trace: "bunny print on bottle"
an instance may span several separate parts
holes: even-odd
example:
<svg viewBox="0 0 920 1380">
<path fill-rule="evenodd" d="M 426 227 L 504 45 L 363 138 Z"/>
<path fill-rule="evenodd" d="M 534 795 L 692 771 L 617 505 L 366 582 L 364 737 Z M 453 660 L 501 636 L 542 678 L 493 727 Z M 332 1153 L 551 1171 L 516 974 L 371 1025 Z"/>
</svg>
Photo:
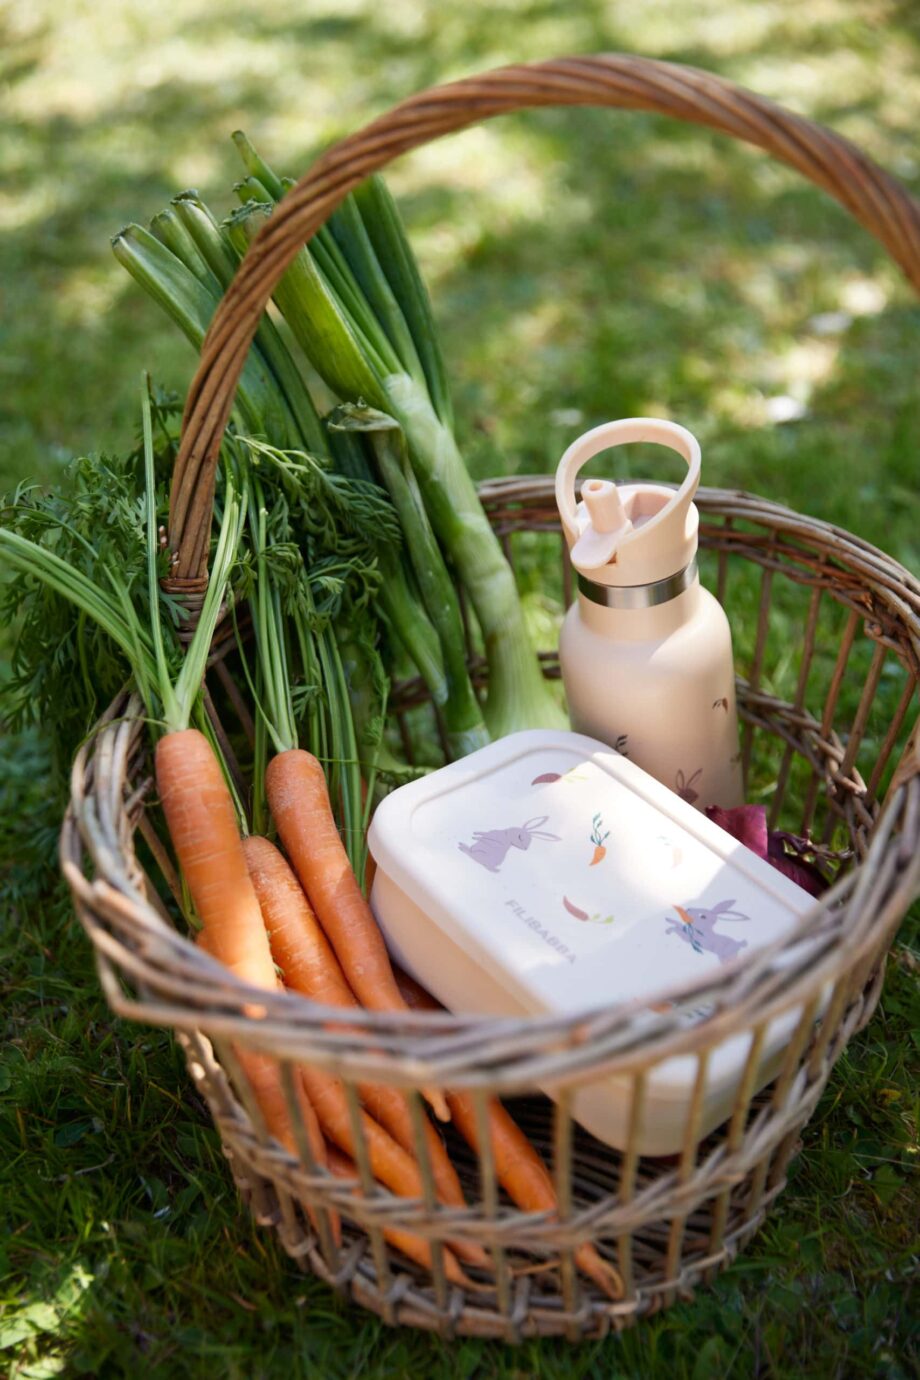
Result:
<svg viewBox="0 0 920 1380">
<path fill-rule="evenodd" d="M 717 921 L 748 921 L 750 917 L 733 909 L 735 902 L 734 898 L 707 906 L 673 906 L 681 920 L 668 917 L 669 923 L 668 934 L 677 934 L 698 953 L 711 953 L 722 963 L 731 962 L 747 944 L 747 940 L 716 932 L 714 927 Z"/>
<path fill-rule="evenodd" d="M 541 826 L 547 822 L 548 816 L 544 815 L 530 820 L 521 826 L 489 831 L 475 831 L 473 844 L 459 843 L 458 848 L 489 871 L 497 874 L 511 847 L 524 851 L 529 849 L 532 839 L 559 841 L 560 836 L 542 830 Z"/>
</svg>

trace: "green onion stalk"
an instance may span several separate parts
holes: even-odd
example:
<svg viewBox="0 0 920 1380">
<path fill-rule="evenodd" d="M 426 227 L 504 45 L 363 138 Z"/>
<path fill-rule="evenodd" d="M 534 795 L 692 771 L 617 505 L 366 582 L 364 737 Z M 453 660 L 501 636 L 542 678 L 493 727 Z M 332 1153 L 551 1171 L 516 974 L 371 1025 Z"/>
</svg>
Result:
<svg viewBox="0 0 920 1380">
<path fill-rule="evenodd" d="M 356 191 L 298 255 L 275 290 L 275 300 L 295 338 L 320 376 L 343 401 L 366 404 L 395 418 L 405 433 L 410 458 L 433 530 L 471 600 L 483 637 L 491 675 L 484 717 L 493 738 L 524 727 L 559 726 L 564 718 L 544 681 L 528 637 L 513 574 L 485 514 L 454 437 L 447 382 L 427 295 L 394 203 L 381 176 L 373 176 Z M 285 187 L 241 134 L 235 137 L 250 176 L 236 189 L 244 203 L 224 224 L 238 253 L 244 252 Z"/>
<path fill-rule="evenodd" d="M 219 288 L 200 277 L 154 234 L 138 225 L 129 225 L 112 239 L 114 256 L 180 328 L 196 349 L 200 349 L 221 296 Z M 237 406 L 240 419 L 247 430 L 295 447 L 303 443 L 304 431 L 297 415 L 280 389 L 260 345 L 251 348 L 243 367 L 237 394 Z M 196 251 L 193 261 L 202 262 Z M 174 245 L 180 243 L 176 237 L 171 237 Z M 158 228 L 163 233 L 162 221 Z"/>
<path fill-rule="evenodd" d="M 431 526 L 408 455 L 404 434 L 396 420 L 374 409 L 347 404 L 334 411 L 328 422 L 330 430 L 356 433 L 365 437 L 375 458 L 378 473 L 398 513 L 403 532 L 412 535 L 407 544 L 407 555 L 428 618 L 438 637 L 444 665 L 445 696 L 442 704 L 451 757 L 459 758 L 485 745 L 490 740 L 468 672 L 462 617 L 458 597 Z"/>
<path fill-rule="evenodd" d="M 457 602 L 418 493 L 414 475 L 402 456 L 395 456 L 394 466 L 405 473 L 401 490 L 411 489 L 409 501 L 397 506 L 403 524 L 381 525 L 369 534 L 382 576 L 377 598 L 383 618 L 414 663 L 442 715 L 449 755 L 461 757 L 489 740 L 466 667 L 462 625 Z M 188 191 L 174 198 L 169 208 L 152 219 L 153 237 L 135 227 L 124 233 L 120 257 L 165 310 L 196 340 L 190 319 L 200 324 L 203 311 L 193 312 L 202 292 L 217 296 L 232 278 L 241 252 L 195 192 Z M 261 458 L 282 463 L 289 476 L 304 474 L 308 460 L 314 471 L 329 457 L 353 482 L 334 504 L 333 478 L 305 511 L 306 518 L 331 511 L 335 522 L 324 530 L 332 546 L 337 540 L 335 525 L 348 528 L 362 492 L 378 485 L 374 476 L 355 438 L 324 433 L 303 378 L 278 330 L 265 315 L 256 334 L 255 358 L 277 391 L 275 414 L 287 407 L 300 426 L 301 452 L 265 444 Z M 272 404 L 245 373 L 241 383 L 241 414 L 253 430 L 270 435 Z M 386 439 L 382 432 L 375 444 L 386 456 L 402 444 L 401 436 Z M 386 419 L 385 430 L 399 431 L 395 422 Z M 425 572 L 418 581 L 412 567 Z M 437 571 L 437 579 L 429 582 L 430 570 Z M 386 486 L 395 494 L 396 480 Z M 373 317 L 368 313 L 368 327 L 373 329 Z"/>
<path fill-rule="evenodd" d="M 412 570 L 405 558 L 405 545 L 401 532 L 396 543 L 378 546 L 376 557 L 381 574 L 378 602 L 385 623 L 396 641 L 408 655 L 425 683 L 434 703 L 440 708 L 448 702 L 449 690 L 439 639 L 425 608 Z M 357 436 L 352 432 L 328 425 L 327 419 L 327 435 L 336 470 L 347 478 L 367 484 L 374 484 L 371 467 Z"/>
<path fill-rule="evenodd" d="M 189 237 L 181 245 L 174 239 L 176 256 L 194 272 L 195 253 L 210 272 L 218 298 L 226 290 L 236 271 L 238 258 L 229 238 L 205 204 L 194 191 L 186 191 L 173 198 L 170 210 Z M 300 371 L 279 331 L 268 315 L 263 313 L 255 338 L 255 344 L 266 362 L 296 422 L 299 446 L 318 455 L 325 453 L 323 429 L 312 398 Z"/>
<path fill-rule="evenodd" d="M 377 598 L 388 627 L 419 672 L 440 715 L 449 758 L 457 759 L 490 741 L 467 669 L 463 627 L 455 592 L 417 491 L 413 492 L 414 476 L 405 460 L 404 438 L 396 422 L 382 413 L 345 404 L 333 410 L 326 419 L 327 436 L 337 469 L 354 479 L 370 483 L 382 481 L 399 516 L 404 539 L 400 548 L 384 544 L 376 552 L 382 578 Z M 382 453 L 383 464 L 372 468 L 375 445 Z"/>
</svg>

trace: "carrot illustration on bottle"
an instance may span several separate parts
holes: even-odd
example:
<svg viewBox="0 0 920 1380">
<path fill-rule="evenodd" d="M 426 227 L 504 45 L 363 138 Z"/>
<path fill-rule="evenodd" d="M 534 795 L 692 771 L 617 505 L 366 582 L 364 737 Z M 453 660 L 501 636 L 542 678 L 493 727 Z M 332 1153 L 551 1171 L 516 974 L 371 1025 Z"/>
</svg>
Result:
<svg viewBox="0 0 920 1380">
<path fill-rule="evenodd" d="M 599 812 L 592 818 L 592 831 L 590 836 L 591 842 L 595 845 L 594 853 L 589 866 L 594 866 L 601 862 L 606 855 L 605 841 L 609 836 L 609 830 L 601 834 L 603 823 L 602 817 Z"/>
</svg>

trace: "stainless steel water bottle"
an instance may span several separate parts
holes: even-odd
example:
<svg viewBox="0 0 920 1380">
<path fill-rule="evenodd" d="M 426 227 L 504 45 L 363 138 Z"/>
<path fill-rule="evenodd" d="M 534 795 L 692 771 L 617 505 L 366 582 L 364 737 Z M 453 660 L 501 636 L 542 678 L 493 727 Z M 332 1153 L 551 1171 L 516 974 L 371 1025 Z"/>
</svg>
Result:
<svg viewBox="0 0 920 1380">
<path fill-rule="evenodd" d="M 556 472 L 556 498 L 578 584 L 578 598 L 566 615 L 560 638 L 560 659 L 573 727 L 614 747 L 698 808 L 713 804 L 728 808 L 743 802 L 730 628 L 721 604 L 700 583 L 697 567 L 698 512 L 692 500 L 700 481 L 700 445 L 688 430 L 671 422 L 639 418 L 608 422 L 582 435 L 564 454 Z M 576 503 L 575 478 L 585 462 L 608 448 L 639 441 L 659 443 L 677 452 L 688 464 L 687 476 L 678 489 L 647 482 L 622 484 L 592 478 L 583 483 L 581 501 Z"/>
</svg>

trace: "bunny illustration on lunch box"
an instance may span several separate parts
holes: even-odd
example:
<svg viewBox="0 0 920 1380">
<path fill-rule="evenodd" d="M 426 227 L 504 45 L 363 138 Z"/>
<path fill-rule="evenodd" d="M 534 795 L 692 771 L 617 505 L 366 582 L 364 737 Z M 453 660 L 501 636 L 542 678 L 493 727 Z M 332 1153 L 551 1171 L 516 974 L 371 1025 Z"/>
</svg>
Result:
<svg viewBox="0 0 920 1380">
<path fill-rule="evenodd" d="M 560 836 L 542 830 L 541 826 L 547 822 L 548 816 L 544 815 L 530 820 L 521 826 L 498 830 L 475 831 L 473 844 L 459 843 L 458 848 L 489 871 L 497 874 L 511 847 L 526 851 L 534 838 L 558 842 Z"/>
<path fill-rule="evenodd" d="M 728 935 L 717 933 L 714 927 L 718 920 L 748 921 L 750 917 L 733 909 L 735 902 L 734 898 L 708 906 L 688 907 L 674 906 L 681 920 L 668 917 L 669 923 L 668 934 L 677 934 L 698 953 L 708 952 L 717 957 L 721 963 L 727 963 L 736 957 L 741 950 L 747 946 L 747 940 L 740 940 Z"/>
</svg>

